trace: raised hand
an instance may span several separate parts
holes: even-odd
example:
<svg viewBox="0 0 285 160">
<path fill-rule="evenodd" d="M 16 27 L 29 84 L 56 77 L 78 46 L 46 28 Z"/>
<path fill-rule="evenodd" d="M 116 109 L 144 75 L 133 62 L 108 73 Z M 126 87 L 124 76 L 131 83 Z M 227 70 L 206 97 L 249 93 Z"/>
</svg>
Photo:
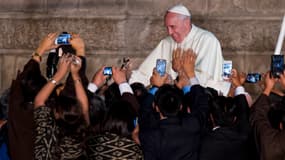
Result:
<svg viewBox="0 0 285 160">
<path fill-rule="evenodd" d="M 187 49 L 189 50 L 184 51 L 183 56 L 183 69 L 186 74 L 188 77 L 189 78 L 195 77 L 195 62 L 197 57 L 193 50 L 191 49 Z"/>
<path fill-rule="evenodd" d="M 161 86 L 167 82 L 168 78 L 168 74 L 164 74 L 162 77 L 157 71 L 155 67 L 153 70 L 153 73 L 150 79 L 150 83 L 154 86 L 160 87 Z"/>
<path fill-rule="evenodd" d="M 117 83 L 118 85 L 124 82 L 127 82 L 126 73 L 126 71 L 121 69 L 122 68 L 116 67 L 112 67 L 112 71 L 113 73 L 112 77 L 116 84 Z"/>
<path fill-rule="evenodd" d="M 176 48 L 178 49 L 173 50 L 172 55 L 172 68 L 175 72 L 179 72 L 182 68 L 182 54 L 183 56 L 182 49 L 180 48 Z"/>
<path fill-rule="evenodd" d="M 105 76 L 103 73 L 103 69 L 104 71 L 105 66 L 103 66 L 98 70 L 97 71 L 94 75 L 92 79 L 92 82 L 98 87 L 100 87 L 105 83 L 108 76 Z"/>
<path fill-rule="evenodd" d="M 59 33 L 49 33 L 47 36 L 42 39 L 37 49 L 36 50 L 37 53 L 41 56 L 46 52 L 50 51 L 50 50 L 58 47 L 59 46 L 55 44 L 55 39 L 57 38 L 58 34 Z"/>
<path fill-rule="evenodd" d="M 268 96 L 270 95 L 270 93 L 272 90 L 274 86 L 276 81 L 278 80 L 276 79 L 275 78 L 270 76 L 270 71 L 268 71 L 265 75 L 265 80 L 264 89 L 263 93 Z"/>
<path fill-rule="evenodd" d="M 66 74 L 69 71 L 70 67 L 71 62 L 72 64 L 72 60 L 71 57 L 67 54 L 63 55 L 59 60 L 58 65 L 58 69 L 54 76 L 55 77 L 59 78 L 56 80 L 61 80 Z"/>
<path fill-rule="evenodd" d="M 229 79 L 233 87 L 235 88 L 242 85 L 241 79 L 240 75 L 236 69 L 232 69 L 231 74 Z"/>
<path fill-rule="evenodd" d="M 73 74 L 78 74 L 79 71 L 82 65 L 82 60 L 78 57 L 74 55 L 70 55 L 70 59 L 72 63 L 71 62 L 71 67 L 70 67 L 72 75 Z"/>
</svg>

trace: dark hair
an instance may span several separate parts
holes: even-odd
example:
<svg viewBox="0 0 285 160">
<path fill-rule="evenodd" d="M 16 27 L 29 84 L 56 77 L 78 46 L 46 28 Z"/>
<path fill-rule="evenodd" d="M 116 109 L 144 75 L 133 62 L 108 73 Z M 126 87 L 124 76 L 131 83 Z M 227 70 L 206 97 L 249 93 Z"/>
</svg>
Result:
<svg viewBox="0 0 285 160">
<path fill-rule="evenodd" d="M 270 108 L 270 109 L 268 113 L 268 118 L 270 122 L 272 127 L 276 129 L 280 130 L 279 124 L 282 123 L 283 127 L 285 127 L 285 106 L 283 101 L 280 102 L 273 105 L 275 106 L 271 107 Z"/>
<path fill-rule="evenodd" d="M 134 123 L 135 116 L 133 115 L 133 111 L 130 109 L 132 108 L 131 104 L 125 101 L 119 100 L 113 102 L 111 107 L 104 122 L 104 130 L 105 132 L 109 132 L 117 134 L 121 136 L 125 136 L 126 137 L 130 136 L 134 128 L 135 128 Z"/>
<path fill-rule="evenodd" d="M 209 103 L 210 108 L 210 112 L 212 115 L 214 119 L 214 123 L 217 125 L 224 127 L 229 127 L 233 125 L 234 125 L 235 121 L 234 120 L 237 115 L 237 107 L 234 103 L 234 99 L 231 97 L 217 96 L 214 100 Z"/>
<path fill-rule="evenodd" d="M 108 86 L 109 87 L 105 90 L 104 95 L 105 99 L 105 103 L 108 108 L 110 108 L 111 105 L 112 107 L 112 103 L 119 100 L 121 97 L 121 96 L 120 92 L 119 87 L 116 83 L 112 83 L 112 84 Z"/>
<path fill-rule="evenodd" d="M 8 118 L 8 106 L 10 94 L 10 88 L 9 88 L 5 90 L 2 94 L 0 98 L 0 119 L 4 119 L 7 120 Z"/>
<path fill-rule="evenodd" d="M 81 105 L 79 101 L 76 98 L 64 96 L 59 96 L 56 98 L 55 111 L 60 115 L 59 117 L 56 121 L 61 131 L 61 134 L 66 136 L 76 134 L 74 133 L 79 133 L 80 135 L 84 129 L 86 124 L 84 118 L 82 111 Z"/>
<path fill-rule="evenodd" d="M 172 85 L 166 84 L 162 86 L 161 86 L 155 95 L 154 100 L 155 105 L 157 105 L 160 111 L 163 116 L 176 116 L 179 111 L 180 111 L 180 107 L 182 103 L 183 91 L 179 89 Z"/>
<path fill-rule="evenodd" d="M 100 96 L 93 94 L 89 96 L 89 109 L 90 123 L 93 133 L 100 133 L 102 129 L 102 124 L 104 120 L 105 119 L 109 109 L 106 106 L 104 101 Z"/>
<path fill-rule="evenodd" d="M 46 84 L 47 80 L 41 75 L 36 74 L 32 72 L 27 72 L 25 76 L 22 77 L 24 77 L 21 81 L 21 86 L 25 102 L 33 102 L 35 97 L 44 85 Z"/>
<path fill-rule="evenodd" d="M 136 82 L 134 83 L 133 83 L 130 85 L 138 102 L 140 103 L 138 104 L 142 104 L 144 100 L 147 95 L 148 92 L 146 88 L 142 83 Z"/>
</svg>

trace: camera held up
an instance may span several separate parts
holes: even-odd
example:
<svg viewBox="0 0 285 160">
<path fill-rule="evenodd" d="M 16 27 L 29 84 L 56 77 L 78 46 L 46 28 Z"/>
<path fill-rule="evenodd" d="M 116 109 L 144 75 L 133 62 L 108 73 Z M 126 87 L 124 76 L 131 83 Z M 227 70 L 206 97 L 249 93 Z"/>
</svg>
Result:
<svg viewBox="0 0 285 160">
<path fill-rule="evenodd" d="M 57 70 L 57 66 L 59 59 L 63 54 L 67 54 L 68 53 L 74 55 L 76 54 L 75 50 L 73 49 L 71 45 L 69 45 L 63 44 L 65 45 L 61 45 L 57 48 L 50 51 L 47 59 L 46 66 L 46 75 L 48 79 L 52 78 L 54 74 L 55 74 Z M 79 63 L 77 59 L 75 57 L 73 63 Z M 66 32 L 62 32 L 62 34 L 69 34 Z"/>
</svg>

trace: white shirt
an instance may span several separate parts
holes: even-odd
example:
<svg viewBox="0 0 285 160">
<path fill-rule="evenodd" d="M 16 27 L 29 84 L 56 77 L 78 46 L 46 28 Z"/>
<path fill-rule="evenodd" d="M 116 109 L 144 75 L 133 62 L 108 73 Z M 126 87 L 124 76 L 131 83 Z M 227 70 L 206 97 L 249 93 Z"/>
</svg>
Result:
<svg viewBox="0 0 285 160">
<path fill-rule="evenodd" d="M 195 64 L 195 73 L 197 78 L 201 85 L 205 87 L 208 86 L 218 90 L 225 94 L 229 91 L 230 84 L 226 84 L 226 87 L 224 84 L 220 85 L 220 82 L 223 83 L 222 78 L 222 72 L 223 58 L 220 43 L 214 35 L 210 32 L 202 29 L 192 24 L 192 28 L 190 32 L 180 44 L 181 48 L 185 50 L 190 48 L 197 54 L 197 58 Z M 166 71 L 174 80 L 177 76 L 177 74 L 172 68 L 172 54 L 173 50 L 177 48 L 178 43 L 173 40 L 171 36 L 168 36 L 160 42 L 156 48 L 151 52 L 138 69 L 133 71 L 129 81 L 130 84 L 136 82 L 143 83 L 146 87 L 150 84 L 149 80 L 152 74 L 153 69 L 156 64 L 156 59 L 166 59 L 167 61 Z"/>
</svg>

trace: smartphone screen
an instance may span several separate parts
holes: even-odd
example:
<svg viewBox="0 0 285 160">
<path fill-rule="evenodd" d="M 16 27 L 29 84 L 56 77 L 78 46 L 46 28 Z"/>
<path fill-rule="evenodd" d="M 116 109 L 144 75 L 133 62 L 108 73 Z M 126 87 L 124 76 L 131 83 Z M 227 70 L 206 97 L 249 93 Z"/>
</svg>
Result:
<svg viewBox="0 0 285 160">
<path fill-rule="evenodd" d="M 68 39 L 72 38 L 71 37 L 71 35 L 69 34 L 60 34 L 55 40 L 55 44 L 60 45 L 69 45 Z"/>
<path fill-rule="evenodd" d="M 223 79 L 229 79 L 230 75 L 231 75 L 232 65 L 232 61 L 226 60 L 225 60 L 223 64 Z"/>
<path fill-rule="evenodd" d="M 164 76 L 166 72 L 166 60 L 164 59 L 157 59 L 156 64 L 156 69 L 159 74 L 161 75 L 159 76 Z"/>
<path fill-rule="evenodd" d="M 271 76 L 273 76 L 275 78 L 279 78 L 279 75 L 283 73 L 284 67 L 284 55 L 272 55 L 271 58 Z"/>
<path fill-rule="evenodd" d="M 246 83 L 256 83 L 261 80 L 261 74 L 257 73 L 248 73 L 246 79 Z"/>
<path fill-rule="evenodd" d="M 103 71 L 104 76 L 105 75 L 107 75 L 111 76 L 112 74 L 112 67 L 105 67 Z"/>
</svg>

